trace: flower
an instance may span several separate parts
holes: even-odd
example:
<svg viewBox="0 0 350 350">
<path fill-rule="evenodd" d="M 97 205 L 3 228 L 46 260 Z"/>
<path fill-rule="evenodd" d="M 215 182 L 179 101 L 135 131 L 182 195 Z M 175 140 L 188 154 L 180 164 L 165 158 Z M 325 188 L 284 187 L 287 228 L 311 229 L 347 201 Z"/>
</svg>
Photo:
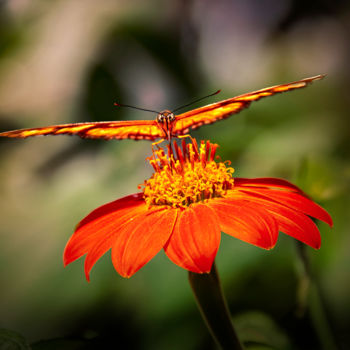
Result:
<svg viewBox="0 0 350 350">
<path fill-rule="evenodd" d="M 80 222 L 66 246 L 64 253 L 64 262 L 65 266 L 86 254 L 85 263 L 85 274 L 88 281 L 91 269 L 98 259 L 110 249 L 113 266 L 122 277 L 130 277 L 150 260 L 163 248 L 169 259 L 182 268 L 197 273 L 209 273 L 219 247 L 222 232 L 261 248 L 270 249 L 275 246 L 280 231 L 316 249 L 320 248 L 321 240 L 319 230 L 310 217 L 316 218 L 332 226 L 332 219 L 326 211 L 307 197 L 303 191 L 288 181 L 276 178 L 261 178 L 249 179 L 232 177 L 234 171 L 229 162 L 214 161 L 217 145 L 202 141 L 199 147 L 194 139 L 188 145 L 182 139 L 182 150 L 174 141 L 172 146 L 168 145 L 167 155 L 161 147 L 153 151 L 153 156 L 148 159 L 154 170 L 153 176 L 140 187 L 142 191 L 108 203 L 94 210 Z"/>
</svg>

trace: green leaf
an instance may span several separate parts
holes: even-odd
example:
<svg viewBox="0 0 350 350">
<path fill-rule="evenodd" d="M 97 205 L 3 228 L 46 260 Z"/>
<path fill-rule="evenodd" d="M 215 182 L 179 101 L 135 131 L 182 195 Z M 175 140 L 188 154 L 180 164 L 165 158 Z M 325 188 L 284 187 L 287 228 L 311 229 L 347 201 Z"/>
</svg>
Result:
<svg viewBox="0 0 350 350">
<path fill-rule="evenodd" d="M 233 323 L 241 341 L 245 344 L 247 349 L 252 350 L 265 350 L 270 349 L 287 350 L 291 349 L 287 336 L 269 316 L 259 311 L 251 311 L 238 315 L 233 318 Z"/>
</svg>

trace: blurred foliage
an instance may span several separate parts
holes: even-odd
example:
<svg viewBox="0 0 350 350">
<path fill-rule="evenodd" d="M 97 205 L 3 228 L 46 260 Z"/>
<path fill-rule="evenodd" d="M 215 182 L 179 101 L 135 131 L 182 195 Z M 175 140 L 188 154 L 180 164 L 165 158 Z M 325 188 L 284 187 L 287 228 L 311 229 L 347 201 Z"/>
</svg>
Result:
<svg viewBox="0 0 350 350">
<path fill-rule="evenodd" d="M 232 161 L 236 177 L 282 177 L 294 182 L 331 213 L 335 224 L 332 230 L 319 224 L 323 241 L 321 251 L 307 251 L 338 349 L 348 349 L 350 345 L 349 217 L 350 141 L 347 94 L 350 86 L 348 24 L 350 14 L 348 2 L 323 0 L 311 5 L 298 0 L 272 1 L 186 0 L 131 2 L 105 0 L 77 2 L 67 0 L 51 1 L 7 0 L 0 3 L 0 130 L 69 122 L 139 119 L 153 119 L 154 115 L 113 106 L 114 101 L 157 110 L 176 107 L 221 88 L 223 92 L 207 103 L 272 85 L 326 72 L 327 78 L 303 90 L 263 100 L 240 114 L 192 133 L 198 139 L 208 139 L 220 145 L 219 156 Z M 200 317 L 188 284 L 186 272 L 172 264 L 162 252 L 130 279 L 121 279 L 114 270 L 108 253 L 93 268 L 91 284 L 84 281 L 82 258 L 63 270 L 62 251 L 77 222 L 91 210 L 104 203 L 137 191 L 137 187 L 151 172 L 143 159 L 150 154 L 150 144 L 146 142 L 81 140 L 62 136 L 23 140 L 0 140 L 1 243 L 0 248 L 0 326 L 21 333 L 34 349 L 78 349 L 105 348 L 111 341 L 121 348 L 136 349 L 216 349 Z M 304 277 L 293 240 L 282 235 L 275 249 L 268 252 L 223 235 L 217 261 L 228 303 L 241 335 L 250 349 L 324 349 L 310 306 L 298 313 L 298 292 Z"/>
<path fill-rule="evenodd" d="M 29 350 L 31 349 L 25 338 L 21 335 L 16 332 L 9 330 L 4 329 L 0 329 L 0 349 L 5 350 Z"/>
</svg>

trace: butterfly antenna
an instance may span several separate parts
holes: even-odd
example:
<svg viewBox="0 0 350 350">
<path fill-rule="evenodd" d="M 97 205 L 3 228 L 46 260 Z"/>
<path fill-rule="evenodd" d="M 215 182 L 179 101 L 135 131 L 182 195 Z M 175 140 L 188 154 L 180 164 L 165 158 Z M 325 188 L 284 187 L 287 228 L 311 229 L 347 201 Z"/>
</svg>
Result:
<svg viewBox="0 0 350 350">
<path fill-rule="evenodd" d="M 143 111 L 150 112 L 158 114 L 160 112 L 156 111 L 142 108 L 129 105 L 117 103 L 115 101 L 114 105 L 120 107 L 126 107 L 135 109 Z"/>
<path fill-rule="evenodd" d="M 207 98 L 215 95 L 220 93 L 221 91 L 222 90 L 217 90 L 217 91 L 208 95 L 195 100 L 189 103 L 176 108 L 176 109 L 171 112 L 173 112 L 177 111 L 185 107 L 187 107 L 197 102 Z"/>
</svg>

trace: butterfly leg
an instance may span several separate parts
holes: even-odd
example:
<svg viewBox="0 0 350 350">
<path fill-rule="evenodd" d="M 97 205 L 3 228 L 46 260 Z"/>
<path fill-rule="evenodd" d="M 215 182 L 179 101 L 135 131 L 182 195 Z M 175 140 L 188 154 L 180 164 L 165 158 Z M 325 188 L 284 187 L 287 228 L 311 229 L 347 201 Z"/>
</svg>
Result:
<svg viewBox="0 0 350 350">
<path fill-rule="evenodd" d="M 197 141 L 189 134 L 184 134 L 186 135 L 179 135 L 173 136 L 179 139 L 190 138 L 190 139 L 192 143 Z"/>
<path fill-rule="evenodd" d="M 165 141 L 165 139 L 160 139 L 159 141 L 155 142 L 152 143 L 152 148 L 157 145 Z"/>
<path fill-rule="evenodd" d="M 179 137 L 179 139 L 188 137 L 192 139 L 191 135 L 189 134 L 184 134 L 186 135 L 180 135 L 176 136 L 178 139 Z"/>
<path fill-rule="evenodd" d="M 154 142 L 152 144 L 152 153 L 154 153 L 154 148 L 156 145 L 159 149 L 159 146 L 158 145 L 166 140 L 162 138 L 163 139 L 158 140 L 160 141 Z"/>
</svg>

